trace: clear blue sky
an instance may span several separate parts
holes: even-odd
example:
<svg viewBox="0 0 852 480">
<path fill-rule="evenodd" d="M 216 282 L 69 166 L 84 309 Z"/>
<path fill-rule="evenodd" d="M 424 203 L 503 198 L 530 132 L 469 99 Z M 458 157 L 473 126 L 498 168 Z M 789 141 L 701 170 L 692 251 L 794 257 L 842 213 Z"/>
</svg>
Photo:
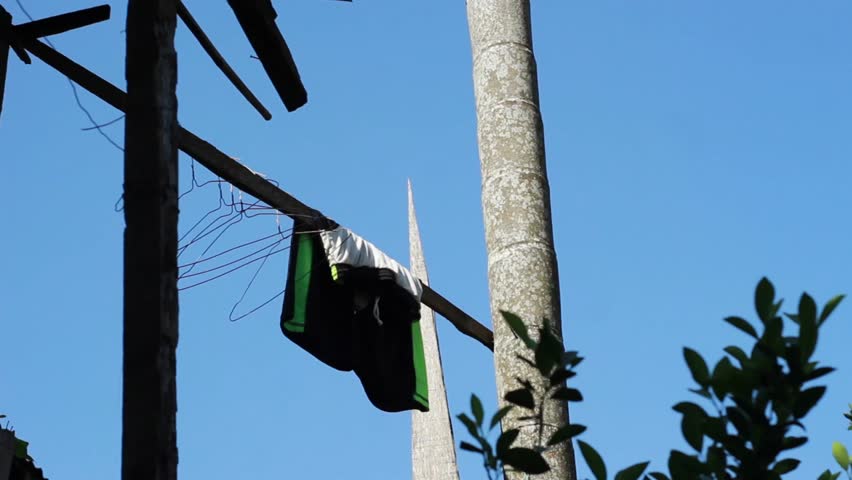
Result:
<svg viewBox="0 0 852 480">
<path fill-rule="evenodd" d="M 576 383 L 587 399 L 570 412 L 614 469 L 647 459 L 662 469 L 671 448 L 685 448 L 672 404 L 688 397 L 689 377 L 680 349 L 688 344 L 715 361 L 725 345 L 746 341 L 720 319 L 733 313 L 752 317 L 752 289 L 761 276 L 769 275 L 791 308 L 805 289 L 821 303 L 836 293 L 851 293 L 852 119 L 852 5 L 842 1 L 534 1 L 533 21 L 547 148 L 566 343 L 587 356 Z M 463 1 L 401 2 L 360 0 L 353 4 L 324 1 L 276 1 L 280 22 L 310 95 L 306 108 L 286 114 L 225 2 L 188 1 L 189 7 L 225 55 L 275 115 L 265 123 L 225 80 L 181 25 L 177 34 L 181 123 L 253 168 L 279 180 L 284 189 L 362 234 L 403 262 L 408 260 L 405 179 L 413 179 L 431 282 L 435 288 L 481 321 L 490 322 L 469 42 Z M 122 154 L 87 127 L 64 78 L 37 60 L 29 67 L 11 58 L 0 135 L 6 201 L 0 247 L 0 405 L 51 479 L 117 479 L 120 472 L 122 215 L 112 209 L 122 190 Z M 354 376 L 330 370 L 285 339 L 279 331 L 279 301 L 234 324 L 227 317 L 252 272 L 246 270 L 182 294 L 178 360 L 180 477 L 185 478 L 345 478 L 402 479 L 410 477 L 410 415 L 381 413 L 369 404 Z M 819 342 L 818 358 L 840 369 L 828 378 L 829 392 L 807 421 L 812 442 L 794 453 L 805 460 L 795 478 L 811 478 L 832 464 L 830 441 L 852 442 L 841 415 L 852 398 L 852 306 L 840 307 Z M 438 319 L 451 412 L 465 410 L 471 390 L 480 394 L 494 411 L 493 368 L 487 350 Z M 123 80 L 125 2 L 113 2 L 113 20 L 53 38 L 58 48 L 120 86 Z M 286 253 L 270 259 L 241 307 L 251 307 L 280 291 L 286 274 Z M 217 203 L 210 187 L 187 196 L 180 217 L 185 230 Z M 232 229 L 220 247 L 275 232 L 274 217 L 259 217 Z M 24 3 L 36 18 L 94 5 L 89 1 L 29 2 Z M 477 457 L 461 451 L 460 466 L 464 480 L 484 478 Z M 87 93 L 81 97 L 100 122 L 119 114 Z M 181 157 L 181 188 L 189 186 L 189 159 Z M 12 1 L 2 2 L 18 22 L 24 18 Z M 106 130 L 120 140 L 120 122 Z"/>
</svg>

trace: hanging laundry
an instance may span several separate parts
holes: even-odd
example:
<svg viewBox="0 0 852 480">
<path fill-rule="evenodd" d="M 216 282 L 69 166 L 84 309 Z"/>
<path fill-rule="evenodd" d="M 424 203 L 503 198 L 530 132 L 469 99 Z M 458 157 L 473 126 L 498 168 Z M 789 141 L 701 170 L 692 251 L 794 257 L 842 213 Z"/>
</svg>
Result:
<svg viewBox="0 0 852 480">
<path fill-rule="evenodd" d="M 323 231 L 310 231 L 305 224 L 296 221 L 292 238 L 286 287 L 280 328 L 285 336 L 326 364 L 341 371 L 353 371 L 359 377 L 369 401 L 379 409 L 390 412 L 409 410 L 429 411 L 428 388 L 420 325 L 420 300 L 423 285 L 408 270 L 352 231 L 341 226 Z"/>
</svg>

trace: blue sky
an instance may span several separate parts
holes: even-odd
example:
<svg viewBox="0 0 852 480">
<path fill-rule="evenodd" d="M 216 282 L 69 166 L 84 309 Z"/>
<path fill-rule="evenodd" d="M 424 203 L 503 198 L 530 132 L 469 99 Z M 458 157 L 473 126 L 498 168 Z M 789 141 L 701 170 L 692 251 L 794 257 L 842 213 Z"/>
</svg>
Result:
<svg viewBox="0 0 852 480">
<path fill-rule="evenodd" d="M 691 384 L 680 350 L 688 344 L 715 362 L 724 346 L 746 340 L 720 320 L 731 313 L 752 317 L 752 290 L 761 275 L 769 276 L 791 309 L 804 289 L 821 304 L 836 293 L 852 293 L 849 207 L 852 203 L 852 109 L 851 4 L 842 1 L 800 2 L 566 1 L 534 0 L 533 18 L 567 346 L 587 356 L 576 383 L 587 399 L 571 409 L 573 421 L 590 426 L 584 437 L 602 452 L 612 470 L 647 459 L 663 469 L 670 448 L 685 448 L 671 405 L 688 397 Z M 181 25 L 178 32 L 180 121 L 253 169 L 278 180 L 284 189 L 365 236 L 402 262 L 408 260 L 405 179 L 412 178 L 432 286 L 481 321 L 490 321 L 469 43 L 463 2 L 361 1 L 355 3 L 278 1 L 279 20 L 309 92 L 309 105 L 294 113 L 285 112 L 225 2 L 186 2 L 201 24 L 275 117 L 265 123 L 225 80 Z M 116 479 L 120 471 L 122 214 L 113 211 L 122 183 L 122 154 L 92 131 L 75 105 L 66 80 L 37 60 L 29 67 L 11 58 L 0 133 L 7 199 L 0 261 L 0 405 L 51 479 Z M 178 366 L 180 476 L 184 478 L 408 478 L 410 474 L 410 415 L 381 413 L 370 405 L 355 377 L 326 368 L 280 335 L 278 301 L 236 323 L 227 318 L 253 272 L 248 269 L 182 293 Z M 832 440 L 852 442 L 841 415 L 852 398 L 851 307 L 844 304 L 825 328 L 816 355 L 839 370 L 828 378 L 829 392 L 807 421 L 811 442 L 794 453 L 804 460 L 795 478 L 809 478 L 833 464 L 829 451 Z M 492 362 L 486 350 L 438 319 L 451 412 L 463 411 L 473 390 L 495 409 Z M 113 2 L 113 20 L 53 38 L 59 49 L 116 84 L 123 85 L 124 2 Z M 286 273 L 286 252 L 270 259 L 239 308 L 251 308 L 281 291 Z M 274 216 L 240 222 L 215 248 L 230 246 L 277 231 Z M 213 187 L 188 194 L 180 212 L 183 231 L 217 204 Z M 94 4 L 68 0 L 62 2 L 24 2 L 37 18 Z M 85 92 L 81 99 L 100 122 L 119 114 Z M 484 478 L 475 455 L 459 453 L 463 479 Z M 190 160 L 181 156 L 181 186 L 189 187 Z M 19 23 L 24 18 L 12 1 L 3 3 Z M 121 122 L 105 130 L 121 140 Z"/>
</svg>

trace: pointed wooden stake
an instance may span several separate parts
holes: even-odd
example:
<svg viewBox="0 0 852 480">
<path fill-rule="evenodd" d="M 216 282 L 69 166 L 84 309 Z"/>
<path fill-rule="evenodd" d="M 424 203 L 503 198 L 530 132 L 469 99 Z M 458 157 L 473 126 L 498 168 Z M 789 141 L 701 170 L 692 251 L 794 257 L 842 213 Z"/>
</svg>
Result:
<svg viewBox="0 0 852 480">
<path fill-rule="evenodd" d="M 448 407 L 434 313 L 429 307 L 421 304 L 421 317 L 420 324 L 427 370 L 430 412 L 412 412 L 412 464 L 414 480 L 459 480 L 451 421 Z M 411 271 L 425 286 L 429 283 L 414 206 L 412 188 L 409 180 L 408 187 L 410 262 Z"/>
</svg>

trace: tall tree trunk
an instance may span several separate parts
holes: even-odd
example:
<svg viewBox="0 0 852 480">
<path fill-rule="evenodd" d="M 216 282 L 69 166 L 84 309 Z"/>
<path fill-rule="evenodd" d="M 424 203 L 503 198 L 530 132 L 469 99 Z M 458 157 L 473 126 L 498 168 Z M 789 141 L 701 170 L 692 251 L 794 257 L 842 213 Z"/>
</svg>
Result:
<svg viewBox="0 0 852 480">
<path fill-rule="evenodd" d="M 519 387 L 515 379 L 519 377 L 544 382 L 536 370 L 517 360 L 515 354 L 522 352 L 522 343 L 515 338 L 501 317 L 500 310 L 507 310 L 519 315 L 533 333 L 548 318 L 556 334 L 561 338 L 561 321 L 557 264 L 553 241 L 549 188 L 546 171 L 543 127 L 540 113 L 536 66 L 532 45 L 529 0 L 467 0 L 467 10 L 473 57 L 473 71 L 482 177 L 482 199 L 488 258 L 490 301 L 495 339 L 495 362 L 498 392 L 501 403 L 505 393 Z M 572 445 L 567 441 L 545 455 L 552 470 L 539 478 L 564 480 L 576 478 Z M 546 436 L 568 421 L 568 412 L 564 403 L 551 401 L 545 411 Z M 522 427 L 518 445 L 531 446 L 537 439 L 535 427 Z M 503 421 L 503 429 L 520 428 L 521 408 Z M 507 472 L 507 479 L 519 479 L 523 476 Z"/>
<path fill-rule="evenodd" d="M 127 113 L 125 131 L 125 163 L 124 208 L 126 221 L 124 263 L 124 331 L 122 469 L 122 480 L 175 480 L 177 475 L 175 351 L 178 339 L 177 256 L 177 101 L 176 97 L 177 61 L 173 42 L 176 23 L 176 0 L 129 0 L 126 33 Z"/>
<path fill-rule="evenodd" d="M 434 313 L 431 309 L 421 304 L 421 317 L 420 322 L 427 373 L 430 412 L 412 411 L 412 467 L 414 480 L 459 480 L 451 420 L 448 407 Z M 412 273 L 424 283 L 428 285 L 428 277 L 414 205 L 411 183 L 409 181 L 408 188 L 410 263 Z"/>
</svg>

